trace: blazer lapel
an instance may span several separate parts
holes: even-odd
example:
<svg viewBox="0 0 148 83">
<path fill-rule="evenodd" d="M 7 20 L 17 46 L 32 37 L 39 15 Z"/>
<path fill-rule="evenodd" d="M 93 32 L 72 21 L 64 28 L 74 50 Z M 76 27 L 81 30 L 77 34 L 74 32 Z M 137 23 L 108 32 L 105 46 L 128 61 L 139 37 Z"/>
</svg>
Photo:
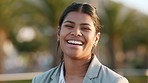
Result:
<svg viewBox="0 0 148 83">
<path fill-rule="evenodd" d="M 48 83 L 58 83 L 60 74 L 61 64 L 57 67 L 57 69 L 56 70 L 51 77 L 51 81 Z"/>
<path fill-rule="evenodd" d="M 52 79 L 49 83 L 58 83 L 59 79 L 58 81 L 58 78 L 56 78 Z"/>
<path fill-rule="evenodd" d="M 83 83 L 93 83 L 93 79 L 98 77 L 101 67 L 101 64 L 95 55 L 94 55 L 89 67 L 83 81 Z M 91 81 L 91 79 L 92 79 L 92 80 Z"/>
<path fill-rule="evenodd" d="M 93 83 L 91 79 L 87 77 L 85 77 L 82 83 Z"/>
</svg>

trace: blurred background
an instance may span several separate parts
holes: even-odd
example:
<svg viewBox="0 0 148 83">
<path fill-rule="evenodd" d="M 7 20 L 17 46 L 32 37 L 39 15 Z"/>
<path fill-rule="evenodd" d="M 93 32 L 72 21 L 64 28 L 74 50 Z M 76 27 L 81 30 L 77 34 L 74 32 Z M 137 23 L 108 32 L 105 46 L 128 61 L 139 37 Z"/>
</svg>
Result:
<svg viewBox="0 0 148 83">
<path fill-rule="evenodd" d="M 0 83 L 31 83 L 31 79 L 36 75 L 42 72 L 46 71 L 55 66 L 58 65 L 60 56 L 56 55 L 57 54 L 56 49 L 56 36 L 59 18 L 61 14 L 66 7 L 73 2 L 85 2 L 90 3 L 95 6 L 98 10 L 98 14 L 102 21 L 103 26 L 99 43 L 96 52 L 97 56 L 102 63 L 120 74 L 128 78 L 130 83 L 148 83 L 148 1 L 146 0 L 86 0 L 0 0 Z"/>
</svg>

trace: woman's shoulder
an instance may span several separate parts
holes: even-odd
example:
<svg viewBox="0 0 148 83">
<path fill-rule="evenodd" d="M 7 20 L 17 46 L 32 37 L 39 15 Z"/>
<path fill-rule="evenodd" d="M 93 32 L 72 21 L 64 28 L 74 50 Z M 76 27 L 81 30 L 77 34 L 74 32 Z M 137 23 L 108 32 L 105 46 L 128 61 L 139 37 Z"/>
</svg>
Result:
<svg viewBox="0 0 148 83">
<path fill-rule="evenodd" d="M 88 69 L 86 76 L 90 78 L 93 78 L 95 82 L 93 83 L 99 83 L 97 82 L 102 83 L 128 83 L 128 80 L 124 77 L 115 72 L 109 68 L 102 64 L 101 63 L 98 58 L 94 55 L 92 58 L 92 60 Z"/>
<path fill-rule="evenodd" d="M 47 71 L 40 74 L 33 78 L 32 83 L 38 83 L 45 82 L 48 78 L 48 80 L 52 78 L 51 77 L 54 73 L 56 71 L 57 67 L 55 67 Z"/>
<path fill-rule="evenodd" d="M 110 83 L 114 82 L 112 83 L 128 83 L 128 80 L 126 78 L 119 74 L 107 67 L 103 65 L 102 66 L 100 73 L 101 73 L 100 76 L 101 74 L 104 78 L 105 81 L 106 78 L 110 79 Z M 112 82 L 111 82 L 111 81 L 112 81 Z"/>
</svg>

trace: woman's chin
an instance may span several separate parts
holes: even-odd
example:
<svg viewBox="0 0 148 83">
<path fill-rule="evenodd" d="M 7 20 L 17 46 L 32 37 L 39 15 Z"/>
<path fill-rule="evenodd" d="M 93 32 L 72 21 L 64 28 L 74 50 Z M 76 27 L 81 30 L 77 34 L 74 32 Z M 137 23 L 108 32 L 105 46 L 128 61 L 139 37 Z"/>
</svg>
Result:
<svg viewBox="0 0 148 83">
<path fill-rule="evenodd" d="M 72 59 L 79 59 L 83 56 L 77 53 L 71 53 L 64 56 L 67 56 Z"/>
</svg>

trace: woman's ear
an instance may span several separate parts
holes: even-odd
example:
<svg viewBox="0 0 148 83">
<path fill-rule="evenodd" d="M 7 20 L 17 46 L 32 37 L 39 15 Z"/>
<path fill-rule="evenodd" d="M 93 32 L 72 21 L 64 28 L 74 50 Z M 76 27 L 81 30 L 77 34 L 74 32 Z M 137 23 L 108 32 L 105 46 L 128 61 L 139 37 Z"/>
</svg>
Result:
<svg viewBox="0 0 148 83">
<path fill-rule="evenodd" d="M 59 41 L 60 37 L 60 27 L 58 25 L 57 37 L 57 41 Z"/>
<path fill-rule="evenodd" d="M 60 26 L 58 26 L 57 35 L 60 35 Z"/>
<path fill-rule="evenodd" d="M 100 38 L 101 33 L 99 33 L 101 32 L 97 33 L 95 40 L 94 46 L 95 45 L 96 47 Z"/>
</svg>

